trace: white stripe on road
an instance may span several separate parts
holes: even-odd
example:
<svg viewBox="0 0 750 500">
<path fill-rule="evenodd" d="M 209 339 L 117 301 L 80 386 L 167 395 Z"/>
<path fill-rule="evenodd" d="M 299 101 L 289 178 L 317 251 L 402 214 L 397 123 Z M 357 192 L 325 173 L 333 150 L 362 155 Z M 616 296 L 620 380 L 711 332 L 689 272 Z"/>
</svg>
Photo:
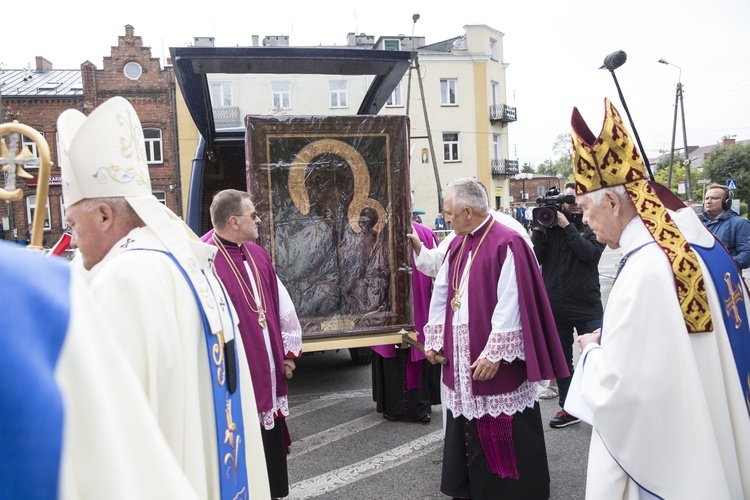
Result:
<svg viewBox="0 0 750 500">
<path fill-rule="evenodd" d="M 344 399 L 356 398 L 372 396 L 372 390 L 361 390 L 359 391 L 354 391 L 326 394 L 307 403 L 304 403 L 290 408 L 290 414 L 287 418 L 287 421 L 314 411 L 340 403 Z"/>
<path fill-rule="evenodd" d="M 371 413 L 370 414 L 306 437 L 293 442 L 291 452 L 288 459 L 293 459 L 316 449 L 370 428 L 387 422 L 380 413 Z"/>
<path fill-rule="evenodd" d="M 420 457 L 440 448 L 444 434 L 442 430 L 438 430 L 423 437 L 368 459 L 291 485 L 288 499 L 293 500 L 302 500 L 329 493 L 339 488 L 374 475 L 383 472 Z"/>
</svg>

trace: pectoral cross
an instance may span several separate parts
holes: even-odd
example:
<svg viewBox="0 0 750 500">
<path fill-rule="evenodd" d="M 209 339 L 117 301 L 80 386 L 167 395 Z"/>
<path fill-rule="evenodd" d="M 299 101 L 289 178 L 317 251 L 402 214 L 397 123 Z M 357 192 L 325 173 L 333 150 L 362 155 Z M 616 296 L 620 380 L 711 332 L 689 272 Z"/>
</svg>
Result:
<svg viewBox="0 0 750 500">
<path fill-rule="evenodd" d="M 742 324 L 742 320 L 739 313 L 738 304 L 743 301 L 743 295 L 739 285 L 734 288 L 731 278 L 730 273 L 726 272 L 724 276 L 724 280 L 727 285 L 730 297 L 724 300 L 726 312 L 729 317 L 734 317 L 735 323 L 735 328 L 739 328 Z"/>
</svg>

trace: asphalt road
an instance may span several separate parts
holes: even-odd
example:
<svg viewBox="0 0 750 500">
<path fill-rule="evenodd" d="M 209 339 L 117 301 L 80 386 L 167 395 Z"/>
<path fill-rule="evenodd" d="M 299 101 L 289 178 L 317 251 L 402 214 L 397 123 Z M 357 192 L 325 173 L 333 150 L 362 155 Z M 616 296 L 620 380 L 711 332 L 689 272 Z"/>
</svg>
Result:
<svg viewBox="0 0 750 500">
<path fill-rule="evenodd" d="M 433 407 L 433 418 L 430 424 L 385 421 L 376 411 L 371 392 L 371 365 L 353 365 L 347 351 L 327 351 L 303 356 L 298 362 L 294 377 L 290 382 L 290 416 L 288 424 L 293 443 L 289 459 L 290 499 L 320 498 L 325 499 L 437 499 L 446 498 L 439 490 L 442 461 L 442 410 L 440 406 Z M 586 467 L 591 427 L 584 423 L 561 429 L 551 429 L 547 423 L 559 409 L 557 400 L 541 400 L 541 405 L 551 478 L 551 499 L 584 499 Z M 603 299 L 606 303 L 620 256 L 618 252 L 606 249 L 601 259 L 600 270 Z"/>
</svg>

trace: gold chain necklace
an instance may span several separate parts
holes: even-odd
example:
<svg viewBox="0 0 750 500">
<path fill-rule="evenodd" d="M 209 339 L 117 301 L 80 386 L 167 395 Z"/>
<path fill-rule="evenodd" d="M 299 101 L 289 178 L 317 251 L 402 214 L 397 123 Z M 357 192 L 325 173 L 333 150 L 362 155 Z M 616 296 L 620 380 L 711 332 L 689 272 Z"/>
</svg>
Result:
<svg viewBox="0 0 750 500">
<path fill-rule="evenodd" d="M 266 306 L 265 297 L 257 266 L 251 254 L 248 254 L 253 266 L 255 280 L 258 292 L 258 296 L 260 299 L 260 304 L 252 292 L 251 288 L 246 282 L 228 253 L 224 245 L 215 233 L 211 236 L 215 244 L 227 261 L 239 285 L 246 303 L 251 310 L 258 314 L 258 324 L 265 330 L 267 323 L 265 314 Z M 252 297 L 257 306 L 257 309 L 251 305 L 248 295 Z"/>
<path fill-rule="evenodd" d="M 454 292 L 454 296 L 450 303 L 453 311 L 456 312 L 461 306 L 461 302 L 460 298 L 463 292 L 463 288 L 468 278 L 474 260 L 483 242 L 495 221 L 494 217 L 490 216 L 491 220 L 477 247 L 474 250 L 469 261 L 468 266 L 462 278 L 459 273 L 459 268 L 464 250 L 465 243 L 468 238 L 464 237 L 454 268 L 452 286 Z"/>
</svg>

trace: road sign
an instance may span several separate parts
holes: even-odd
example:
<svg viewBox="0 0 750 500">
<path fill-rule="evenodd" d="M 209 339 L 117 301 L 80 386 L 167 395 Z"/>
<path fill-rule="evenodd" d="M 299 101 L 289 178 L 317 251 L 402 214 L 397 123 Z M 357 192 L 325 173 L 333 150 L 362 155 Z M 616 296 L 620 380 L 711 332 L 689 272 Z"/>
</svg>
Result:
<svg viewBox="0 0 750 500">
<path fill-rule="evenodd" d="M 727 182 L 727 186 L 730 191 L 733 191 L 737 189 L 737 180 L 735 179 L 728 179 Z"/>
<path fill-rule="evenodd" d="M 698 181 L 697 179 L 697 184 L 704 185 L 710 184 L 712 182 L 708 179 L 699 179 Z"/>
</svg>

